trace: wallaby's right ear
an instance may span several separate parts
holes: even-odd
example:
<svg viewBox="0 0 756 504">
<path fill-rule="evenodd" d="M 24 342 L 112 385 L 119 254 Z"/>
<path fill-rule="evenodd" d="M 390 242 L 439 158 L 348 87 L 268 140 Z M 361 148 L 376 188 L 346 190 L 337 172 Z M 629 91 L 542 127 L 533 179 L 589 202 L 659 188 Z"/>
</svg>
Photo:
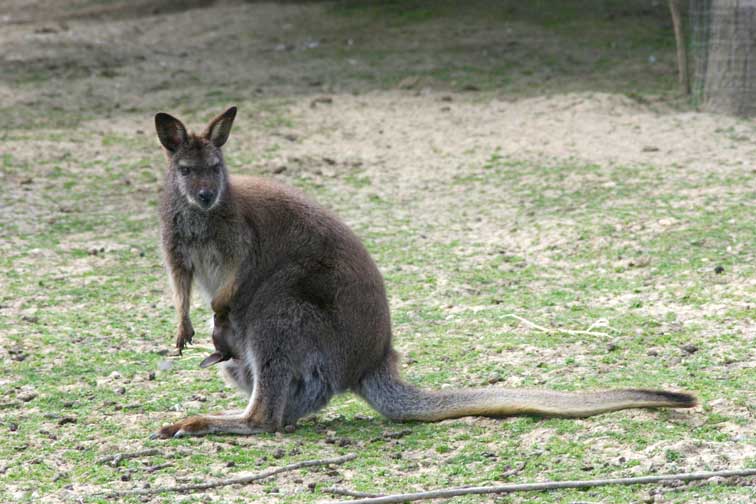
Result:
<svg viewBox="0 0 756 504">
<path fill-rule="evenodd" d="M 162 112 L 155 115 L 155 120 L 156 130 L 161 144 L 169 151 L 173 153 L 182 145 L 187 142 L 188 136 L 186 128 L 179 120 L 168 114 Z"/>
</svg>

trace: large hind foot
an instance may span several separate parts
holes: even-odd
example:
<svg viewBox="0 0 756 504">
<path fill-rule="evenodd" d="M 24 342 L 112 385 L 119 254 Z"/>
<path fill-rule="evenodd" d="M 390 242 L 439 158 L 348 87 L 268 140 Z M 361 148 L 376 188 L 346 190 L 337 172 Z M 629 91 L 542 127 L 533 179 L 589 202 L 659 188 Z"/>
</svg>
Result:
<svg viewBox="0 0 756 504">
<path fill-rule="evenodd" d="M 189 417 L 178 422 L 161 428 L 158 432 L 152 434 L 150 439 L 160 439 L 179 438 L 187 436 L 198 436 L 210 433 L 209 425 L 205 419 L 201 416 Z"/>
<path fill-rule="evenodd" d="M 149 437 L 153 439 L 166 439 L 193 436 L 200 436 L 212 433 L 224 433 L 244 435 L 258 434 L 265 432 L 274 432 L 279 429 L 272 425 L 268 426 L 255 422 L 248 415 L 230 414 L 228 415 L 202 415 L 189 417 L 170 425 L 164 427 Z"/>
</svg>

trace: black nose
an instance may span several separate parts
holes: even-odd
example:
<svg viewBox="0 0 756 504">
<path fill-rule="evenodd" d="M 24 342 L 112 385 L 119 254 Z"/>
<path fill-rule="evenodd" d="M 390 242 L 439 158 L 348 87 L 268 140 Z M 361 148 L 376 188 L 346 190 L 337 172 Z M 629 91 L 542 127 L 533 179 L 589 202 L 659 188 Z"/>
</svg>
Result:
<svg viewBox="0 0 756 504">
<path fill-rule="evenodd" d="M 214 193 L 211 191 L 202 189 L 198 193 L 198 198 L 200 202 L 203 206 L 209 206 L 212 202 L 214 198 Z"/>
</svg>

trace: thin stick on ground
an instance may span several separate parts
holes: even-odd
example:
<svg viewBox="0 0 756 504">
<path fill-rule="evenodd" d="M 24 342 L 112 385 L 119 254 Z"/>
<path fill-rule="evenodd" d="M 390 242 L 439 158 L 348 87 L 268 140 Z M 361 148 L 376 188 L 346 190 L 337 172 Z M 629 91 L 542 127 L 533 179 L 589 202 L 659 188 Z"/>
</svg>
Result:
<svg viewBox="0 0 756 504">
<path fill-rule="evenodd" d="M 527 463 L 528 462 L 523 462 L 517 466 L 506 471 L 499 475 L 499 478 L 504 479 L 502 478 L 507 478 L 518 474 L 526 467 Z"/>
<path fill-rule="evenodd" d="M 160 464 L 152 466 L 151 466 L 145 469 L 146 474 L 147 473 L 153 473 L 162 469 L 173 466 L 173 464 L 169 462 L 167 463 Z"/>
<path fill-rule="evenodd" d="M 360 492 L 350 490 L 336 487 L 331 487 L 320 490 L 324 493 L 327 493 L 336 495 L 363 498 L 371 498 L 382 497 L 384 494 L 376 494 L 372 493 Z"/>
<path fill-rule="evenodd" d="M 618 331 L 607 324 L 609 323 L 602 319 L 594 322 L 585 330 L 573 330 L 561 328 L 557 328 L 542 326 L 516 314 L 511 313 L 503 315 L 504 318 L 513 318 L 539 331 L 546 333 L 555 334 L 560 333 L 574 335 L 609 336 L 610 336 L 607 332 L 596 331 L 592 330 L 597 327 L 606 328 L 614 332 Z"/>
<path fill-rule="evenodd" d="M 464 495 L 497 494 L 530 491 L 540 491 L 570 488 L 583 488 L 614 485 L 635 485 L 650 484 L 673 480 L 684 481 L 704 480 L 715 477 L 724 477 L 751 476 L 756 475 L 756 468 L 752 469 L 691 473 L 687 473 L 625 478 L 569 481 L 532 483 L 485 487 L 454 488 L 414 493 L 391 495 L 380 497 L 346 501 L 339 501 L 338 504 L 390 504 L 442 498 L 449 498 Z"/>
<path fill-rule="evenodd" d="M 118 491 L 105 494 L 100 492 L 94 496 L 103 496 L 107 498 L 137 495 L 151 495 L 165 493 L 188 493 L 237 484 L 242 485 L 268 478 L 279 473 L 288 472 L 307 467 L 342 464 L 356 458 L 356 454 L 348 454 L 343 456 L 329 459 L 308 460 L 272 469 L 256 474 L 189 485 L 159 487 L 144 489 L 135 489 L 123 491 Z"/>
<path fill-rule="evenodd" d="M 105 456 L 97 459 L 96 463 L 106 463 L 110 462 L 112 466 L 116 466 L 123 460 L 136 458 L 150 456 L 159 455 L 162 453 L 157 449 L 147 449 L 129 453 L 119 453 L 112 455 Z"/>
</svg>

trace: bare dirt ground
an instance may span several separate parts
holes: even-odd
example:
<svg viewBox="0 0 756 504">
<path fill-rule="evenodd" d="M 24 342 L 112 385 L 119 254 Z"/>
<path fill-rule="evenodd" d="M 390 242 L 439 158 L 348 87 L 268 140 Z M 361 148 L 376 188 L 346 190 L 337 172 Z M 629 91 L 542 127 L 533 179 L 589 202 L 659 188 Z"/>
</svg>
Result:
<svg viewBox="0 0 756 504">
<path fill-rule="evenodd" d="M 693 327 L 703 342 L 724 330 L 736 335 L 712 350 L 713 373 L 755 373 L 753 298 L 756 281 L 743 257 L 753 260 L 752 238 L 734 240 L 727 252 L 742 262 L 724 282 L 703 280 L 706 299 L 695 305 L 682 300 L 691 289 L 693 265 L 678 277 L 648 275 L 646 242 L 687 230 L 700 210 L 730 209 L 733 200 L 753 208 L 756 122 L 694 112 L 664 83 L 674 77 L 670 49 L 653 53 L 655 64 L 619 44 L 617 64 L 606 64 L 597 44 L 581 48 L 573 33 L 556 31 L 505 9 L 490 18 L 462 9 L 460 15 L 409 19 L 343 10 L 329 2 L 123 2 L 12 0 L 0 5 L 0 154 L 7 159 L 0 222 L 10 236 L 0 247 L 7 256 L 29 249 L 8 263 L 31 286 L 54 277 L 87 275 L 83 285 L 103 281 L 89 254 L 72 259 L 65 254 L 79 250 L 131 253 L 145 240 L 154 240 L 154 202 L 162 164 L 151 121 L 156 110 L 171 112 L 197 127 L 228 104 L 241 105 L 228 151 L 229 162 L 238 172 L 268 174 L 312 189 L 359 231 L 369 235 L 389 277 L 433 275 L 433 287 L 409 297 L 398 287 L 390 302 L 402 315 L 397 325 L 400 350 L 422 355 L 433 342 L 414 338 L 424 325 L 411 320 L 419 304 L 443 310 L 446 320 L 499 308 L 474 298 L 463 300 L 476 286 L 455 284 L 457 272 L 486 267 L 492 251 L 501 249 L 538 270 L 529 288 L 544 291 L 568 284 L 576 271 L 572 256 L 623 244 L 640 255 L 629 267 L 627 257 L 595 256 L 578 264 L 599 274 L 627 268 L 629 279 L 642 277 L 642 291 L 586 293 L 589 309 L 621 311 L 641 297 L 636 317 Z M 653 413 L 637 412 L 590 426 L 591 435 L 607 434 L 596 442 L 555 425 L 532 427 L 515 442 L 527 454 L 556 439 L 587 444 L 585 460 L 621 460 L 633 475 L 655 470 L 752 465 L 756 459 L 753 387 L 741 397 L 716 398 L 690 415 L 671 415 L 672 424 L 702 427 L 713 413 L 724 417 L 725 435 L 715 440 L 661 439 L 639 449 L 611 436 L 634 420 L 651 421 Z M 604 364 L 594 354 L 608 342 L 576 340 L 550 347 L 521 345 L 483 358 L 487 366 L 514 366 L 520 373 L 503 379 L 503 384 L 563 383 L 561 370 L 522 369 L 531 361 L 560 362 L 566 347 L 576 360 L 565 364 L 570 376 L 591 375 Z M 538 198 L 566 197 L 588 187 L 614 196 L 604 209 L 590 216 L 597 226 L 610 226 L 609 235 L 581 236 L 581 208 L 546 212 L 533 205 L 534 194 L 483 181 L 459 182 L 485 175 L 492 165 L 510 167 L 524 187 L 537 187 Z M 73 229 L 54 251 L 30 245 L 55 222 L 78 212 L 124 216 L 149 228 L 124 241 L 97 228 Z M 460 258 L 449 264 L 404 263 L 383 233 L 389 234 L 398 224 L 407 227 L 403 246 L 450 246 Z M 159 310 L 171 320 L 159 273 L 154 267 L 140 292 L 144 305 L 125 300 L 116 310 Z M 7 319 L 34 318 L 46 294 L 29 286 L 0 306 Z M 420 443 L 401 452 L 414 467 L 412 484 L 425 485 L 424 474 L 438 472 L 431 459 L 447 457 L 439 449 Z M 92 200 L 64 180 L 49 178 L 53 166 L 78 180 L 101 175 L 109 193 Z M 294 476 L 280 479 L 275 495 L 243 494 L 263 502 L 298 501 L 301 482 Z M 46 492 L 42 500 L 57 503 L 102 487 L 82 476 L 67 489 Z M 464 385 L 486 380 L 487 367 L 465 362 L 462 374 L 438 378 L 443 384 Z M 273 450 L 278 438 L 221 443 L 203 440 L 191 446 Z M 6 363 L 26 328 L 8 324 L 0 329 L 0 345 Z M 166 418 L 162 410 L 109 419 L 124 430 Z M 480 419 L 447 424 L 444 436 L 464 436 L 468 428 L 496 430 L 497 421 Z M 142 336 L 129 344 L 145 353 L 170 344 L 170 334 Z M 20 476 L 9 484 L 9 499 L 41 500 Z M 89 306 L 72 298 L 59 299 L 48 311 L 64 313 Z M 747 502 L 745 493 L 696 497 L 699 502 Z M 560 308 L 538 307 L 526 314 L 536 320 L 559 318 Z M 123 442 L 108 437 L 108 450 L 139 449 L 141 442 L 135 437 Z M 35 348 L 47 356 L 41 369 L 57 370 L 55 350 L 40 343 Z M 519 170 L 523 166 L 565 167 L 555 183 L 550 172 Z M 409 369 L 410 373 L 439 372 L 438 362 L 426 361 Z M 234 492 L 199 494 L 200 500 L 234 501 Z M 396 487 L 403 470 L 394 468 L 377 480 Z M 651 209 L 672 196 L 674 215 L 661 215 Z M 337 482 L 358 481 L 361 468 L 343 470 Z M 136 379 L 129 384 L 155 394 L 155 383 Z M 514 325 L 506 333 L 519 337 L 530 333 L 528 326 Z M 9 370 L 0 385 L 10 390 L 18 376 Z M 74 464 L 60 456 L 59 472 L 72 474 Z M 622 217 L 627 206 L 636 209 L 635 222 Z M 494 344 L 484 339 L 478 348 L 484 355 Z M 176 481 L 172 475 L 153 480 L 153 485 Z M 118 386 L 105 373 L 98 385 Z M 193 380 L 195 370 L 181 375 L 182 384 Z M 624 183 L 643 189 L 623 194 Z M 465 334 L 463 329 L 451 329 L 451 340 Z M 608 37 L 612 27 L 602 27 L 597 37 Z M 223 471 L 223 462 L 217 460 L 210 473 Z M 201 408 L 205 397 L 183 409 Z M 485 438 L 494 451 L 500 440 Z M 665 500 L 660 492 L 643 498 Z M 138 320 L 128 326 L 142 333 Z M 44 415 L 44 407 L 25 414 Z M 671 366 L 685 366 L 674 356 Z M 101 448 L 90 438 L 87 448 Z"/>
</svg>

